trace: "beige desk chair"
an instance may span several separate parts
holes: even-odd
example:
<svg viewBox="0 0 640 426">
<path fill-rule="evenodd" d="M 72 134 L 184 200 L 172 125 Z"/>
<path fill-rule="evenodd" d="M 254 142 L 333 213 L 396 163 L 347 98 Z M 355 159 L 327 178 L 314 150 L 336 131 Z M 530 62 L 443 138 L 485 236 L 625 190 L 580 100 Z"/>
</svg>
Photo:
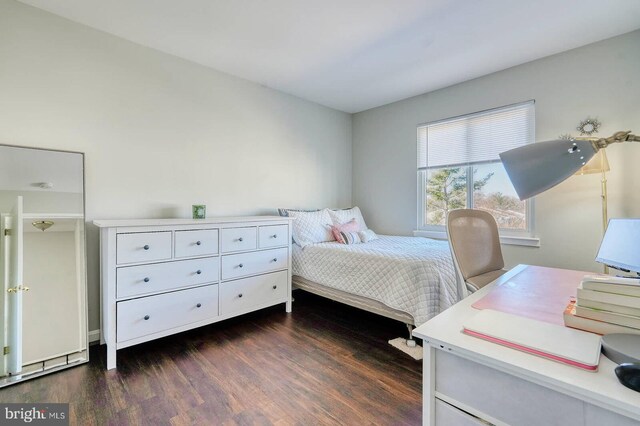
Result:
<svg viewBox="0 0 640 426">
<path fill-rule="evenodd" d="M 458 209 L 449 212 L 447 218 L 447 233 L 454 261 L 466 285 L 467 291 L 474 292 L 491 282 L 506 272 L 500 244 L 497 224 L 492 215 L 484 211 L 471 209 Z"/>
</svg>

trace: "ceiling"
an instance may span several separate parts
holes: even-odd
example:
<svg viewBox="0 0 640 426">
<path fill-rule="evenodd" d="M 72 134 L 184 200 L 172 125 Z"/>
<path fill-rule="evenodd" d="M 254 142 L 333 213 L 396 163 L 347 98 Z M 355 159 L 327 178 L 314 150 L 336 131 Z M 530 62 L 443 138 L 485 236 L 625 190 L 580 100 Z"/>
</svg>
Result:
<svg viewBox="0 0 640 426">
<path fill-rule="evenodd" d="M 56 151 L 8 146 L 0 146 L 0 190 L 21 191 L 33 191 L 83 193 L 83 158 L 81 154 Z M 50 188 L 41 188 L 42 183 L 52 184 Z"/>
<path fill-rule="evenodd" d="M 353 113 L 444 87 L 556 53 L 628 32 L 640 27 L 640 0 L 270 0 L 56 0 L 21 0 L 26 3 L 128 40 L 309 100 L 340 110 Z"/>
</svg>

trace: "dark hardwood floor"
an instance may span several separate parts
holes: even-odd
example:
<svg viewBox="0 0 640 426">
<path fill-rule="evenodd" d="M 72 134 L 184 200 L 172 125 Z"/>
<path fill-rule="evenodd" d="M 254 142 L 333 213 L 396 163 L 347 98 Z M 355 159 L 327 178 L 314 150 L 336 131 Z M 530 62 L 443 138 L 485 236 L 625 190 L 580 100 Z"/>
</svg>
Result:
<svg viewBox="0 0 640 426">
<path fill-rule="evenodd" d="M 87 364 L 0 390 L 0 402 L 70 402 L 70 424 L 86 425 L 241 424 L 345 424 L 350 425 L 373 424 L 384 425 L 421 424 L 421 363 L 388 345 L 388 339 L 405 335 L 406 329 L 403 324 L 296 290 L 292 314 L 285 314 L 283 305 L 118 351 L 118 370 L 105 371 L 106 355 L 103 347 L 91 346 L 91 361 Z"/>
</svg>

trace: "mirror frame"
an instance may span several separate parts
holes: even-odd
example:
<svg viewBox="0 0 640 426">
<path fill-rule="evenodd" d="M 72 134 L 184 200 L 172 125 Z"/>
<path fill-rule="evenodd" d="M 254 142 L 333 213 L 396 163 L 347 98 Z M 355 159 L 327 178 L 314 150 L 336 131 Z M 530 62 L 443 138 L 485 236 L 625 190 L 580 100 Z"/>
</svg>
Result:
<svg viewBox="0 0 640 426">
<path fill-rule="evenodd" d="M 82 218 L 83 242 L 84 252 L 82 256 L 84 263 L 84 298 L 84 315 L 86 351 L 86 358 L 72 363 L 53 367 L 45 370 L 27 374 L 21 374 L 10 376 L 0 378 L 0 388 L 2 388 L 40 377 L 84 364 L 88 363 L 90 359 L 89 348 L 90 344 L 89 339 L 89 327 L 88 284 L 87 254 L 86 211 L 86 172 L 85 153 L 76 151 L 17 145 L 0 143 L 0 147 L 18 148 L 23 149 L 44 151 L 75 154 L 80 154 L 82 162 Z"/>
</svg>

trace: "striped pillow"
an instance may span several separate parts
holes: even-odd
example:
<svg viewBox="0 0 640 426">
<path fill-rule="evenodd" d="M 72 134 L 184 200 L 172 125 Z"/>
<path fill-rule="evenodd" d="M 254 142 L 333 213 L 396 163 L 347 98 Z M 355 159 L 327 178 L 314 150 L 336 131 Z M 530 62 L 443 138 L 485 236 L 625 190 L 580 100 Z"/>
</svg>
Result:
<svg viewBox="0 0 640 426">
<path fill-rule="evenodd" d="M 362 242 L 358 232 L 340 232 L 343 242 L 348 245 L 361 243 Z"/>
</svg>

